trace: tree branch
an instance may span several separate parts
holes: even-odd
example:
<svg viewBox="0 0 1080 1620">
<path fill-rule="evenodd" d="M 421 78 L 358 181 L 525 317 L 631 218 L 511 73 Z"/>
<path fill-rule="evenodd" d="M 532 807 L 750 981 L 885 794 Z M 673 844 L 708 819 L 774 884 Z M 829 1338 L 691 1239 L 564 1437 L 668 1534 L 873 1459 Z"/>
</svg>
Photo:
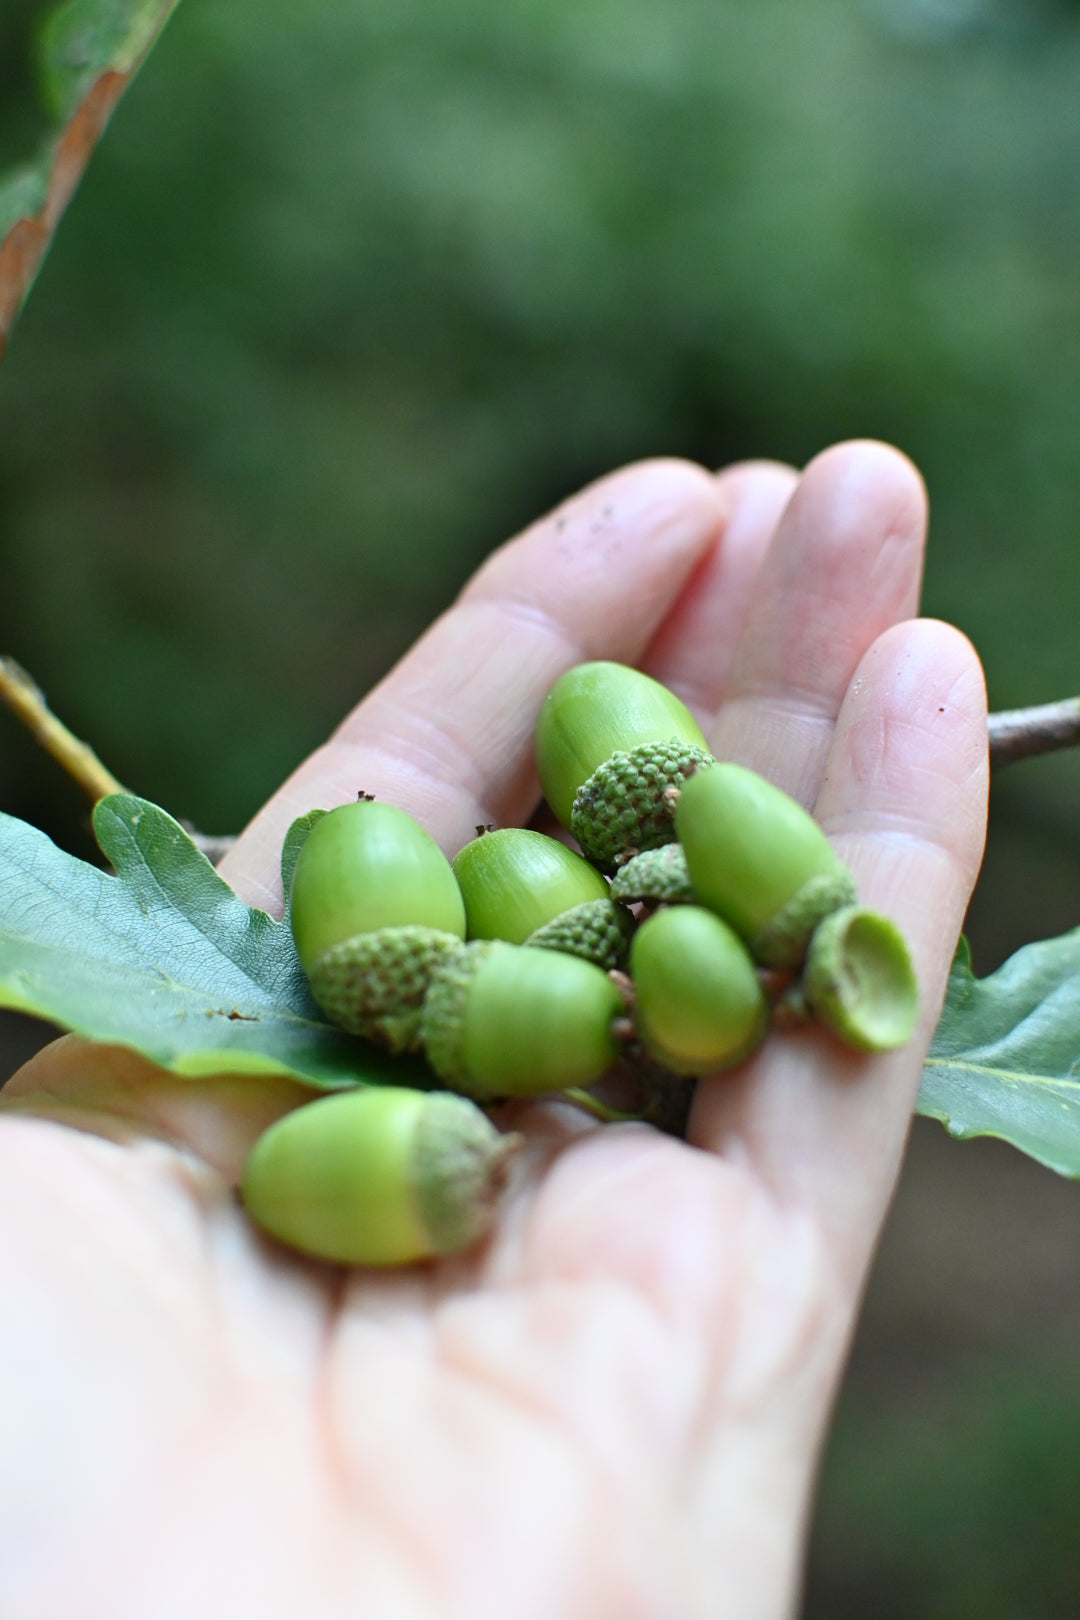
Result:
<svg viewBox="0 0 1080 1620">
<path fill-rule="evenodd" d="M 0 654 L 0 698 L 24 725 L 42 748 L 52 756 L 93 802 L 109 793 L 125 791 L 122 784 L 108 771 L 91 748 L 76 737 L 49 709 L 44 694 L 25 670 L 12 658 Z"/>
<path fill-rule="evenodd" d="M 1080 743 L 1080 696 L 1037 706 L 991 713 L 988 717 L 990 764 L 996 769 L 1022 759 L 1074 746 Z"/>
<path fill-rule="evenodd" d="M 52 712 L 43 693 L 28 673 L 11 657 L 0 655 L 0 699 L 16 716 L 45 751 L 49 753 L 93 802 L 106 795 L 126 791 L 123 785 L 102 763 L 94 751 L 77 737 Z M 235 837 L 202 834 L 188 823 L 182 822 L 193 842 L 215 865 L 235 843 Z"/>
<path fill-rule="evenodd" d="M 7 705 L 38 742 L 93 801 L 109 793 L 126 791 L 121 784 L 107 769 L 89 746 L 78 739 L 50 710 L 43 693 L 26 671 L 11 657 L 0 655 L 0 701 Z M 1016 761 L 1080 744 L 1080 696 L 1043 705 L 991 713 L 988 717 L 988 741 L 991 768 L 998 769 Z M 183 825 L 193 841 L 215 865 L 236 842 L 235 835 L 204 835 L 184 820 Z"/>
</svg>

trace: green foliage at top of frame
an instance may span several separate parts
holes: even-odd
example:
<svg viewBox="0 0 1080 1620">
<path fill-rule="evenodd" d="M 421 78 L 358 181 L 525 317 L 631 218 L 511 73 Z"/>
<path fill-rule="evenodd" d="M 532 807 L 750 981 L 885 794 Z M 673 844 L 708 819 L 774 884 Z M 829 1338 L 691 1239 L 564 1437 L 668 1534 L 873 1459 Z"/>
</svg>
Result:
<svg viewBox="0 0 1080 1620">
<path fill-rule="evenodd" d="M 12 817 L 0 816 L 0 1006 L 38 1017 L 85 1038 L 134 1049 L 161 1066 L 192 1078 L 212 1073 L 285 1074 L 321 1090 L 387 1078 L 387 1063 L 378 1052 L 328 1026 L 312 1002 L 288 926 L 241 902 L 183 830 L 165 811 L 130 794 L 112 794 L 100 800 L 94 811 L 95 835 L 116 876 L 65 854 L 36 829 Z M 300 844 L 313 821 L 310 813 L 289 830 L 282 859 L 286 884 Z"/>
<path fill-rule="evenodd" d="M 59 120 L 68 121 L 101 75 L 110 71 L 129 77 L 144 60 L 179 0 L 66 0 L 51 13 L 41 31 L 39 53 L 42 93 L 51 111 Z"/>
<path fill-rule="evenodd" d="M 37 34 L 36 67 L 40 96 L 56 124 L 37 156 L 0 177 L 0 350 L 35 278 L 56 227 L 119 98 L 146 57 L 179 0 L 64 0 L 45 20 Z"/>
<path fill-rule="evenodd" d="M 1001 1138 L 1061 1174 L 1080 1177 L 1080 928 L 1059 937 L 1035 942 L 1020 949 L 993 973 L 980 980 L 973 976 L 967 942 L 962 940 L 953 964 L 945 1004 L 925 1066 L 916 1111 L 940 1121 L 955 1137 L 991 1136 Z"/>
</svg>

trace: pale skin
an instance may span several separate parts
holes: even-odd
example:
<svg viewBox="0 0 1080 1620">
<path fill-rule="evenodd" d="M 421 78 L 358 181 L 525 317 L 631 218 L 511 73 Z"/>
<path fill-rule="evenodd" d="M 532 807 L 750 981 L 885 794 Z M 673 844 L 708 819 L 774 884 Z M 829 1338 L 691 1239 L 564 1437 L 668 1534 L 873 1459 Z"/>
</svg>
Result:
<svg viewBox="0 0 1080 1620">
<path fill-rule="evenodd" d="M 287 1082 L 175 1080 L 128 1054 L 61 1040 L 34 1060 L 0 1093 L 0 1612 L 6 1620 L 774 1620 L 797 1613 L 802 1554 L 819 1451 L 873 1251 L 897 1174 L 922 1062 L 983 845 L 986 798 L 985 692 L 977 658 L 957 630 L 915 618 L 925 530 L 925 492 L 909 462 L 888 447 L 863 442 L 831 448 L 802 471 L 756 462 L 713 475 L 680 461 L 642 463 L 595 484 L 493 556 L 452 608 L 263 809 L 221 870 L 247 901 L 280 912 L 278 850 L 292 816 L 369 792 L 411 810 L 451 854 L 482 824 L 527 823 L 538 800 L 529 742 L 541 696 L 562 670 L 588 657 L 639 663 L 692 705 L 718 754 L 758 768 L 810 806 L 855 872 L 863 901 L 897 918 L 917 958 L 923 1009 L 918 1037 L 888 1057 L 855 1057 L 821 1033 L 775 1034 L 753 1062 L 700 1084 L 686 1144 L 639 1126 L 597 1127 L 564 1105 L 533 1105 L 503 1116 L 529 1140 L 490 1242 L 472 1256 L 383 1274 L 321 1266 L 293 1256 L 252 1230 L 232 1191 L 245 1149 L 264 1125 L 306 1096 Z"/>
</svg>

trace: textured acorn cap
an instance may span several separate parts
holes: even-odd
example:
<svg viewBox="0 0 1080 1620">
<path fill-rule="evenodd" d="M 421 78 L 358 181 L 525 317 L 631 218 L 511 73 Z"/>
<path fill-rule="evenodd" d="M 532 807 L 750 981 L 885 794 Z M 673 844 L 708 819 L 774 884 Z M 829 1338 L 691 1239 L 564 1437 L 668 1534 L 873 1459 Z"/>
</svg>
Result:
<svg viewBox="0 0 1080 1620">
<path fill-rule="evenodd" d="M 802 982 L 805 998 L 815 1016 L 847 1044 L 866 1051 L 885 1051 L 905 1044 L 913 1034 L 918 1014 L 918 991 L 916 975 L 904 937 L 891 919 L 862 907 L 849 906 L 833 913 L 819 925 L 811 940 Z"/>
<path fill-rule="evenodd" d="M 480 941 L 468 945 L 437 968 L 422 1009 L 421 1036 L 429 1064 L 449 1087 L 479 1098 L 537 1094 L 590 1085 L 613 1063 L 619 1051 L 613 1025 L 625 1010 L 622 995 L 607 974 L 594 964 L 571 955 L 498 941 Z"/>
<path fill-rule="evenodd" d="M 625 965 L 634 931 L 634 918 L 624 907 L 606 898 L 585 902 L 563 913 L 534 932 L 525 942 L 530 946 L 567 953 L 594 963 L 605 971 L 621 969 Z"/>
<path fill-rule="evenodd" d="M 500 1134 L 476 1106 L 458 1095 L 432 1093 L 420 1118 L 415 1140 L 412 1179 L 422 1220 L 434 1254 L 447 1255 L 469 1248 L 485 1234 L 491 1225 L 497 1200 L 506 1183 L 511 1162 L 525 1141 L 519 1134 Z"/>
<path fill-rule="evenodd" d="M 501 1136 L 477 1107 L 459 1097 L 395 1087 L 363 1087 L 319 1099 L 284 1116 L 258 1138 L 244 1166 L 241 1191 L 248 1213 L 273 1236 L 313 1257 L 344 1264 L 397 1265 L 466 1249 L 487 1231 L 519 1137 Z"/>
<path fill-rule="evenodd" d="M 352 1034 L 366 1038 L 398 1054 L 419 1049 L 420 1009 L 435 966 L 464 947 L 458 935 L 415 926 L 382 929 L 348 938 L 323 953 L 311 966 L 308 978 L 316 1001 L 331 1022 Z"/>
<path fill-rule="evenodd" d="M 825 918 L 839 909 L 853 905 L 858 900 L 855 881 L 848 868 L 838 861 L 834 869 L 810 878 L 750 942 L 751 954 L 764 966 L 780 969 L 796 969 L 803 963 L 813 932 Z"/>
<path fill-rule="evenodd" d="M 520 944 L 541 927 L 569 909 L 589 901 L 607 899 L 607 885 L 602 875 L 581 856 L 556 839 L 528 828 L 503 828 L 482 834 L 461 849 L 451 863 L 464 900 L 469 939 L 498 938 Z"/>
<path fill-rule="evenodd" d="M 673 790 L 680 788 L 689 775 L 704 765 L 712 765 L 713 758 L 706 748 L 672 739 L 642 744 L 628 751 L 616 751 L 582 785 L 574 799 L 569 826 L 587 858 L 608 871 L 625 852 L 639 853 L 675 840 Z"/>
<path fill-rule="evenodd" d="M 535 738 L 536 760 L 542 791 L 558 820 L 568 828 L 574 798 L 579 788 L 615 751 L 630 751 L 642 744 L 674 739 L 703 748 L 706 740 L 689 710 L 671 691 L 639 670 L 607 660 L 576 665 L 556 681 L 543 700 L 538 717 Z"/>
<path fill-rule="evenodd" d="M 496 941 L 474 941 L 443 960 L 432 976 L 422 1004 L 419 1032 L 421 1045 L 432 1069 L 448 1086 L 465 1089 L 466 1067 L 463 1045 L 465 1015 L 469 990 L 476 973 L 500 943 Z"/>
<path fill-rule="evenodd" d="M 617 869 L 611 881 L 610 894 L 614 900 L 630 903 L 641 901 L 656 903 L 692 903 L 695 899 L 682 846 L 677 843 L 669 843 L 632 857 Z"/>
</svg>

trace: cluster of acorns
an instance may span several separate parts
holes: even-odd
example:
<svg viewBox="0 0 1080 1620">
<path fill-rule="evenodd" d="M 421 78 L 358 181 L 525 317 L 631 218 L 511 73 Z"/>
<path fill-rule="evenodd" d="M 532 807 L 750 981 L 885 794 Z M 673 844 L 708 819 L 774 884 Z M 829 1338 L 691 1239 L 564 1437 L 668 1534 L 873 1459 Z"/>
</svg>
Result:
<svg viewBox="0 0 1080 1620">
<path fill-rule="evenodd" d="M 499 1133 L 478 1104 L 551 1092 L 582 1098 L 628 1052 L 673 1077 L 706 1074 L 740 1062 L 762 1042 L 774 1017 L 815 1018 L 851 1046 L 877 1052 L 906 1042 L 917 1018 L 917 986 L 904 940 L 891 920 L 858 906 L 853 880 L 810 815 L 779 789 L 747 768 L 714 760 L 690 711 L 659 683 L 625 666 L 592 662 L 567 672 L 546 695 L 535 740 L 540 783 L 549 805 L 584 853 L 530 829 L 483 830 L 450 861 L 410 815 L 366 796 L 315 819 L 297 858 L 289 899 L 296 949 L 320 1007 L 331 1022 L 396 1054 L 421 1051 L 441 1090 L 365 1085 L 287 1114 L 258 1140 L 245 1167 L 241 1194 L 254 1219 L 281 1240 L 316 1257 L 344 1263 L 395 1264 L 465 1249 L 486 1232 L 518 1138 Z"/>
</svg>

